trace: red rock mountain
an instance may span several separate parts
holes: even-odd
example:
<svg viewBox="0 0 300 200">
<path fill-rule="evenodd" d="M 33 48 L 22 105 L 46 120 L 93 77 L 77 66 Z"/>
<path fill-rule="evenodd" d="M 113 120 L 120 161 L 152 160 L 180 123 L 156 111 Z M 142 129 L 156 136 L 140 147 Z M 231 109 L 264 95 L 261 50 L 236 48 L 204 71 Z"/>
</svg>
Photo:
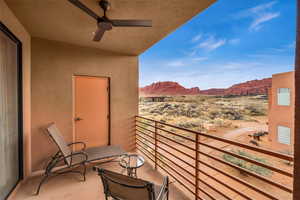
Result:
<svg viewBox="0 0 300 200">
<path fill-rule="evenodd" d="M 193 95 L 200 94 L 200 89 L 197 87 L 192 88 L 188 89 L 182 86 L 176 82 L 166 81 L 168 82 L 159 82 L 153 83 L 150 85 L 140 88 L 140 94 L 141 96 L 158 95 Z"/>
<path fill-rule="evenodd" d="M 272 78 L 265 78 L 267 79 L 249 81 L 242 83 L 236 84 L 226 89 L 218 88 L 214 88 L 206 90 L 201 90 L 197 87 L 188 89 L 182 86 L 176 82 L 158 82 L 142 88 L 140 88 L 140 96 L 163 95 L 195 95 L 199 94 L 210 95 L 248 95 L 267 94 L 268 90 L 271 86 L 272 82 Z"/>
<path fill-rule="evenodd" d="M 251 95 L 266 94 L 268 93 L 268 89 L 271 88 L 272 82 L 272 78 L 265 78 L 267 79 L 257 80 L 253 80 L 238 84 L 236 84 L 226 89 L 212 89 L 204 90 L 200 92 L 201 94 L 212 95 Z"/>
</svg>

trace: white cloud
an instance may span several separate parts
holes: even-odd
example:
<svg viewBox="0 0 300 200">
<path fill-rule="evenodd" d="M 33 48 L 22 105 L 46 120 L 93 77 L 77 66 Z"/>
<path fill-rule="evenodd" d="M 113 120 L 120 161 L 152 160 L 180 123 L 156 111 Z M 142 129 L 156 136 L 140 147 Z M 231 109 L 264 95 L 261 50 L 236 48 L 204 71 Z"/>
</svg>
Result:
<svg viewBox="0 0 300 200">
<path fill-rule="evenodd" d="M 252 8 L 244 10 L 236 14 L 234 17 L 238 19 L 243 18 L 252 18 L 252 21 L 249 27 L 249 31 L 258 31 L 262 29 L 264 24 L 267 22 L 280 16 L 280 12 L 278 12 L 270 11 L 274 8 L 272 7 L 278 2 L 276 1 L 271 1 L 271 2 L 263 4 L 258 5 Z"/>
<path fill-rule="evenodd" d="M 251 8 L 250 11 L 254 13 L 259 13 L 257 12 L 263 11 L 269 8 L 272 8 L 275 3 L 276 5 L 277 1 L 273 1 L 268 3 L 258 5 L 258 6 Z"/>
<path fill-rule="evenodd" d="M 261 29 L 262 28 L 262 24 L 266 22 L 271 20 L 280 16 L 280 13 L 278 12 L 274 13 L 264 13 L 259 16 L 260 17 L 255 18 L 253 22 L 251 24 L 249 28 L 249 30 L 253 31 L 257 31 Z"/>
<path fill-rule="evenodd" d="M 208 58 L 206 57 L 195 57 L 191 59 L 196 62 L 200 62 L 208 60 Z"/>
<path fill-rule="evenodd" d="M 197 42 L 202 38 L 202 34 L 200 34 L 196 35 L 196 36 L 192 38 L 192 42 Z"/>
<path fill-rule="evenodd" d="M 208 58 L 206 57 L 184 57 L 181 59 L 174 60 L 172 61 L 166 62 L 165 66 L 170 67 L 176 67 L 191 66 L 195 64 L 196 63 L 202 62 L 208 60 Z"/>
<path fill-rule="evenodd" d="M 209 36 L 206 40 L 203 41 L 199 44 L 198 44 L 197 48 L 201 48 L 208 51 L 212 51 L 226 44 L 226 39 L 217 39 L 213 36 Z"/>
<path fill-rule="evenodd" d="M 180 67 L 185 66 L 185 63 L 181 60 L 174 60 L 176 61 L 172 61 L 168 63 L 167 62 L 167 66 L 176 67 Z"/>
<path fill-rule="evenodd" d="M 240 39 L 238 38 L 234 38 L 236 39 L 231 39 L 227 42 L 232 45 L 236 45 L 240 43 Z"/>
</svg>

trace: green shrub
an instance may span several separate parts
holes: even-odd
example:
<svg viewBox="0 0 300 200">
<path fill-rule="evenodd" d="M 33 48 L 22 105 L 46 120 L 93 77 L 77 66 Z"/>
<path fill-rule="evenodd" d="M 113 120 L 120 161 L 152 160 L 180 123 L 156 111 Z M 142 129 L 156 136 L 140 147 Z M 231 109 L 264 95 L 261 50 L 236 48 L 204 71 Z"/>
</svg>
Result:
<svg viewBox="0 0 300 200">
<path fill-rule="evenodd" d="M 268 169 L 261 166 L 256 165 L 251 163 L 244 160 L 228 154 L 224 154 L 223 157 L 224 160 L 232 164 L 236 165 L 240 167 L 248 170 L 260 175 L 267 176 L 271 175 L 272 173 L 272 171 Z M 233 151 L 232 152 L 250 159 L 257 161 L 261 163 L 268 164 L 266 160 L 267 159 L 257 157 L 248 153 L 247 152 L 238 150 L 237 152 Z"/>
</svg>

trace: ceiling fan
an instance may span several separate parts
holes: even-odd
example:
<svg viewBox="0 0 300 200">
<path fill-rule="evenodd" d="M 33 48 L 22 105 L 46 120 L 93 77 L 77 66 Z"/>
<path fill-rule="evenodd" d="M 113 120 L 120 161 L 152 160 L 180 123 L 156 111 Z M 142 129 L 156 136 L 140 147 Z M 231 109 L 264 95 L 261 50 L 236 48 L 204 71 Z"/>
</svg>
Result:
<svg viewBox="0 0 300 200">
<path fill-rule="evenodd" d="M 95 32 L 94 36 L 93 41 L 100 41 L 102 38 L 105 32 L 110 30 L 114 27 L 152 27 L 152 21 L 150 20 L 133 20 L 113 19 L 109 19 L 106 14 L 106 13 L 110 8 L 110 4 L 108 0 L 103 0 L 99 1 L 99 6 L 103 9 L 104 13 L 105 14 L 101 17 L 99 16 L 94 12 L 78 0 L 67 0 L 70 2 L 80 9 L 85 12 L 90 16 L 94 18 L 97 22 L 97 29 Z"/>
</svg>

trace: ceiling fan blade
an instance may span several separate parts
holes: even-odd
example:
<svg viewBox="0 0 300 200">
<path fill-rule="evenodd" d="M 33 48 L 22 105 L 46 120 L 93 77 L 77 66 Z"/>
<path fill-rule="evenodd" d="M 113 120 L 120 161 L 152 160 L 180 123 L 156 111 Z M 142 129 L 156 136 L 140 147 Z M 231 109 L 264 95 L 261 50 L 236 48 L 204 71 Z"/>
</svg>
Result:
<svg viewBox="0 0 300 200">
<path fill-rule="evenodd" d="M 97 41 L 96 42 L 101 40 L 106 30 L 100 27 L 96 30 L 93 40 L 93 41 Z"/>
<path fill-rule="evenodd" d="M 107 31 L 108 31 L 112 29 L 112 24 L 109 22 L 101 22 L 99 23 L 98 24 L 98 28 L 95 33 L 95 35 L 93 39 L 93 41 L 100 41 L 102 38 L 106 30 Z"/>
<path fill-rule="evenodd" d="M 74 5 L 82 10 L 95 19 L 98 20 L 98 18 L 100 18 L 97 14 L 87 7 L 82 3 L 78 0 L 67 0 L 70 2 Z"/>
<path fill-rule="evenodd" d="M 122 27 L 152 27 L 152 20 L 118 20 L 114 19 L 116 20 L 110 20 L 113 25 L 113 26 Z"/>
</svg>

